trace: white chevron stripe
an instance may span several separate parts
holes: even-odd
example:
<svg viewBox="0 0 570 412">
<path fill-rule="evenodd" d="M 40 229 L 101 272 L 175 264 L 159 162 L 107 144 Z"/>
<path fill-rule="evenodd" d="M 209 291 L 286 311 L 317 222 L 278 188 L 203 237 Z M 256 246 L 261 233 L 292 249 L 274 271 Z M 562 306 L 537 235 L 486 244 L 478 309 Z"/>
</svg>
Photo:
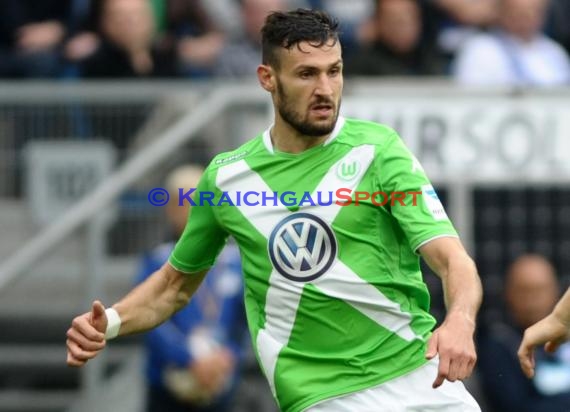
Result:
<svg viewBox="0 0 570 412">
<path fill-rule="evenodd" d="M 280 352 L 287 343 L 289 339 L 294 323 L 305 283 L 293 282 L 288 280 L 273 270 L 269 278 L 269 286 L 266 298 L 265 313 L 266 322 L 263 329 L 259 331 L 256 341 L 260 359 L 265 373 L 271 388 L 275 396 L 274 374 L 278 356 Z"/>
<path fill-rule="evenodd" d="M 410 327 L 411 319 L 411 315 L 402 311 L 399 304 L 390 300 L 380 291 L 357 275 L 341 261 L 337 259 L 326 275 L 312 281 L 313 285 L 326 295 L 343 300 L 350 305 L 383 327 L 395 333 L 402 338 L 408 341 L 421 337 L 416 335 Z M 383 311 L 378 311 L 378 305 L 386 309 Z"/>
<path fill-rule="evenodd" d="M 326 274 L 312 282 L 316 287 L 329 296 L 343 300 L 382 326 L 396 333 L 404 339 L 409 340 L 417 338 L 410 327 L 411 315 L 401 312 L 399 305 L 386 298 L 382 293 L 359 277 L 336 258 L 333 265 Z M 290 281 L 274 270 L 270 273 L 265 309 L 265 326 L 257 333 L 257 347 L 262 366 L 274 395 L 275 391 L 274 374 L 279 354 L 288 341 L 293 327 L 305 283 Z M 317 199 L 317 193 L 335 192 L 341 188 L 355 190 L 372 163 L 374 156 L 374 146 L 362 145 L 351 150 L 346 156 L 331 167 L 312 195 L 313 199 Z M 220 168 L 217 175 L 217 188 L 228 193 L 232 200 L 237 199 L 237 192 L 247 190 L 269 193 L 273 192 L 258 174 L 252 171 L 244 160 Z M 237 207 L 247 220 L 268 240 L 272 231 L 281 220 L 292 214 L 284 205 L 248 206 L 243 204 Z M 302 206 L 298 212 L 311 213 L 332 224 L 342 207 L 334 203 L 328 206 Z M 360 166 L 359 172 L 348 181 L 341 179 L 337 172 L 341 163 L 357 161 Z M 378 306 L 386 307 L 386 311 L 378 312 Z M 339 199 L 333 195 L 333 202 Z"/>
<path fill-rule="evenodd" d="M 297 282 L 291 282 L 273 270 L 269 278 L 269 286 L 266 297 L 265 316 L 266 321 L 263 329 L 258 332 L 257 345 L 260 359 L 271 389 L 275 396 L 274 373 L 278 355 L 288 341 L 295 319 L 304 284 Z M 227 192 L 231 199 L 237 199 L 236 192 L 245 189 L 260 192 L 273 192 L 260 177 L 250 169 L 244 160 L 222 167 L 218 172 L 217 185 L 220 190 Z M 287 208 L 281 205 L 275 206 L 249 206 L 243 205 L 237 206 L 240 211 L 267 240 L 273 229 L 282 219 L 292 214 Z"/>
<path fill-rule="evenodd" d="M 237 204 L 237 192 L 254 191 L 260 193 L 272 193 L 273 191 L 263 180 L 260 176 L 252 171 L 244 160 L 239 161 L 222 167 L 218 170 L 216 184 L 219 189 L 227 193 L 234 203 Z M 281 219 L 290 214 L 290 211 L 284 206 L 278 203 L 276 207 L 271 203 L 264 207 L 261 203 L 257 206 L 247 206 L 242 201 L 240 206 L 236 206 L 240 211 L 254 226 L 264 237 L 268 239 L 273 229 Z"/>
</svg>

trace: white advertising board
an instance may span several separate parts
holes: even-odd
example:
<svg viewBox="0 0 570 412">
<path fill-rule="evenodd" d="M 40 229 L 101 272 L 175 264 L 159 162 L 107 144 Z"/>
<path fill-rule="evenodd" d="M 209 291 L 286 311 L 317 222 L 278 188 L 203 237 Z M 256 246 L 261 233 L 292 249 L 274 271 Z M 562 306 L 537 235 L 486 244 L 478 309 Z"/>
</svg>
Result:
<svg viewBox="0 0 570 412">
<path fill-rule="evenodd" d="M 390 95 L 377 97 L 358 96 L 345 98 L 342 104 L 342 115 L 376 121 L 394 128 L 418 158 L 432 179 L 466 178 L 488 182 L 505 178 L 517 178 L 523 181 L 543 180 L 548 178 L 565 180 L 570 178 L 570 99 L 562 97 L 534 98 L 490 97 L 445 96 L 417 97 Z"/>
</svg>

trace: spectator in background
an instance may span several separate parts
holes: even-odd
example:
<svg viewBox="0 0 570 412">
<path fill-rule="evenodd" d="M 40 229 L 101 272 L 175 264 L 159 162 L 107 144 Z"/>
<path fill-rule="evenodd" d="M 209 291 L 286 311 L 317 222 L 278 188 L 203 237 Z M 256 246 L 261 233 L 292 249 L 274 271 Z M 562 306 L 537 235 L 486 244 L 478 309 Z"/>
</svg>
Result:
<svg viewBox="0 0 570 412">
<path fill-rule="evenodd" d="M 156 22 L 151 4 L 148 0 L 101 0 L 94 3 L 94 11 L 93 18 L 98 31 L 96 35 L 92 32 L 85 32 L 80 34 L 67 45 L 66 51 L 68 58 L 77 63 L 81 76 L 88 78 L 170 77 L 176 74 L 175 58 L 172 44 L 158 42 Z"/>
<path fill-rule="evenodd" d="M 67 26 L 71 8 L 71 0 L 1 0 L 0 5 L 0 77 L 19 78 L 45 77 L 50 78 L 58 76 L 61 70 L 60 48 L 67 33 Z"/>
<path fill-rule="evenodd" d="M 147 333 L 145 339 L 148 385 L 147 412 L 219 412 L 227 410 L 236 384 L 243 344 L 247 336 L 243 300 L 243 288 L 239 252 L 235 246 L 228 245 L 188 305 L 159 327 Z M 170 198 L 166 211 L 169 222 L 173 229 L 172 240 L 157 247 L 150 253 L 144 255 L 137 281 L 142 282 L 168 259 L 176 240 L 182 233 L 186 223 L 189 207 L 188 202 L 184 200 L 184 206 L 179 206 L 179 188 L 185 192 L 197 186 L 203 170 L 196 166 L 183 166 L 170 173 L 166 183 Z"/>
<path fill-rule="evenodd" d="M 286 9 L 286 5 L 285 0 L 240 0 L 241 9 L 240 11 L 243 24 L 243 34 L 229 42 L 226 45 L 222 50 L 215 66 L 215 73 L 220 76 L 230 76 L 234 77 L 249 76 L 253 77 L 256 76 L 256 70 L 261 62 L 261 29 L 264 24 L 266 16 L 272 11 L 280 11 Z"/>
<path fill-rule="evenodd" d="M 569 54 L 570 52 L 570 1 L 566 0 L 550 0 L 550 5 L 547 29 L 547 33 L 564 47 Z"/>
<path fill-rule="evenodd" d="M 70 36 L 66 43 L 65 50 L 65 57 L 71 61 L 79 61 L 89 56 L 96 50 L 99 45 L 100 39 L 99 33 L 102 9 L 102 0 L 72 0 L 74 5 Z M 152 10 L 155 32 L 159 35 L 167 34 L 167 23 L 168 0 L 148 0 Z"/>
<path fill-rule="evenodd" d="M 549 314 L 555 306 L 561 292 L 554 269 L 546 259 L 538 255 L 524 255 L 517 259 L 509 268 L 506 277 L 504 295 L 507 308 L 507 321 L 493 326 L 483 333 L 479 341 L 479 374 L 488 401 L 496 412 L 567 412 L 570 404 L 570 344 L 563 345 L 556 354 L 548 354 L 541 348 L 537 348 L 536 359 L 536 374 L 532 380 L 527 379 L 520 368 L 517 352 L 524 330 Z"/>
<path fill-rule="evenodd" d="M 374 17 L 373 24 L 374 35 L 372 44 L 347 57 L 345 71 L 346 75 L 397 75 L 401 76 L 414 75 L 442 75 L 445 71 L 445 62 L 437 50 L 428 43 L 423 43 L 421 37 L 423 28 L 422 21 L 422 9 L 416 0 L 377 0 L 377 6 Z"/>
<path fill-rule="evenodd" d="M 218 29 L 226 35 L 230 37 L 238 36 L 241 32 L 242 26 L 240 19 L 236 18 L 240 13 L 240 7 L 239 0 L 200 0 L 200 4 L 206 14 L 209 21 Z"/>
<path fill-rule="evenodd" d="M 518 86 L 550 86 L 566 84 L 570 81 L 570 62 L 567 54 L 561 46 L 544 35 L 541 31 L 545 20 L 548 0 L 499 0 L 499 17 L 497 27 L 488 33 L 480 33 L 469 40 L 462 48 L 458 54 L 454 69 L 454 75 L 459 84 L 484 86 L 495 85 Z"/>
<path fill-rule="evenodd" d="M 69 33 L 63 48 L 63 55 L 65 63 L 65 77 L 79 77 L 75 63 L 80 61 L 93 54 L 99 45 L 100 39 L 97 33 L 98 29 L 98 24 L 99 4 L 98 0 L 73 0 L 72 15 Z"/>
<path fill-rule="evenodd" d="M 426 6 L 427 26 L 426 30 L 446 56 L 449 62 L 451 62 L 456 53 L 466 40 L 477 32 L 478 28 L 486 28 L 495 24 L 498 13 L 498 9 L 497 4 L 499 0 L 423 0 Z"/>
<path fill-rule="evenodd" d="M 241 36 L 244 31 L 243 19 L 235 17 L 240 15 L 240 9 L 242 9 L 241 0 L 198 0 L 201 7 L 207 16 L 208 20 L 219 30 L 229 37 L 233 38 Z M 298 8 L 308 8 L 313 0 L 281 0 L 285 5 L 285 10 L 290 10 Z M 355 0 L 358 1 L 371 1 L 369 0 Z"/>
<path fill-rule="evenodd" d="M 431 0 L 434 5 L 445 12 L 458 23 L 466 25 L 477 26 L 486 26 L 494 22 L 497 16 L 497 0 Z"/>
<path fill-rule="evenodd" d="M 340 37 L 343 48 L 343 52 L 345 56 L 360 45 L 367 45 L 374 40 L 374 23 L 372 18 L 374 14 L 376 0 L 353 0 L 349 1 L 343 0 L 307 0 L 308 6 L 313 9 L 324 10 L 340 20 L 340 26 L 341 30 Z"/>
<path fill-rule="evenodd" d="M 205 10 L 200 0 L 169 0 L 169 25 L 176 38 L 176 48 L 179 72 L 184 76 L 194 78 L 210 77 L 213 73 L 215 62 L 225 44 L 225 36 L 222 30 L 216 26 Z"/>
</svg>

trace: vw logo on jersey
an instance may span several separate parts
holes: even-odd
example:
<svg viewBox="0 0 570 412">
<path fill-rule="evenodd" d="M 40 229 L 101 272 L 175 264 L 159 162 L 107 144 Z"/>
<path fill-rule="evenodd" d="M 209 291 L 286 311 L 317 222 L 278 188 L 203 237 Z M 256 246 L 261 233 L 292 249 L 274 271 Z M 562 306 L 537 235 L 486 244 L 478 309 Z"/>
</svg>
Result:
<svg viewBox="0 0 570 412">
<path fill-rule="evenodd" d="M 270 236 L 268 245 L 270 258 L 276 270 L 285 277 L 293 281 L 306 282 L 311 281 L 323 275 L 332 265 L 336 257 L 337 249 L 337 243 L 332 230 L 327 223 L 312 214 L 304 213 L 295 213 L 281 220 L 275 227 Z"/>
</svg>

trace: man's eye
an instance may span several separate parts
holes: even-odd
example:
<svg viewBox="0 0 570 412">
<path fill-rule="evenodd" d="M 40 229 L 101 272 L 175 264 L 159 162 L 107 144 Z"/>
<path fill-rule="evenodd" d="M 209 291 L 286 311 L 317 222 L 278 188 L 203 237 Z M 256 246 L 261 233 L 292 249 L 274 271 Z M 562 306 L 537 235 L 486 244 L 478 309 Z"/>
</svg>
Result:
<svg viewBox="0 0 570 412">
<path fill-rule="evenodd" d="M 310 71 L 305 71 L 300 73 L 300 77 L 304 79 L 310 78 L 312 74 Z"/>
</svg>

